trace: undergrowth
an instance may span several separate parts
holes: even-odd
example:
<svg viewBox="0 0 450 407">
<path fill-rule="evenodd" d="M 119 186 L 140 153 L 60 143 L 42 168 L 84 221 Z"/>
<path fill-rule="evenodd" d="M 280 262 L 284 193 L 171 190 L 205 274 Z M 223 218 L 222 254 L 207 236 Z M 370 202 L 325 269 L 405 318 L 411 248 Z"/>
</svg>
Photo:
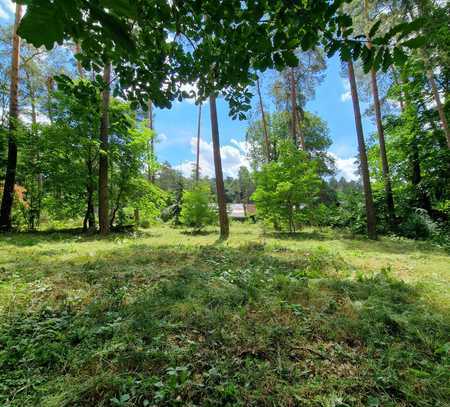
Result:
<svg viewBox="0 0 450 407">
<path fill-rule="evenodd" d="M 362 273 L 339 255 L 323 248 L 291 249 L 282 244 L 246 243 L 233 247 L 222 245 L 145 245 L 137 238 L 117 244 L 119 237 L 110 240 L 92 256 L 82 250 L 78 253 L 76 243 L 57 240 L 34 248 L 30 259 L 19 258 L 3 263 L 0 282 L 4 301 L 0 310 L 0 406 L 347 406 L 446 406 L 450 403 L 449 380 L 449 317 L 423 299 L 423 289 L 400 281 L 388 267 L 376 273 Z"/>
</svg>

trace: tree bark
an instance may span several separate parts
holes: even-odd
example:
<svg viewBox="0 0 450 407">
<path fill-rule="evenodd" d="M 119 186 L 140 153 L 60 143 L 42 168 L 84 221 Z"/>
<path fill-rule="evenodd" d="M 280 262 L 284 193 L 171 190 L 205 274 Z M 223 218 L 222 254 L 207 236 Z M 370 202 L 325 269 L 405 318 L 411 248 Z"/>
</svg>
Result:
<svg viewBox="0 0 450 407">
<path fill-rule="evenodd" d="M 433 94 L 441 123 L 441 126 L 446 136 L 448 148 L 450 148 L 450 133 L 448 123 L 446 116 L 437 87 L 433 72 L 431 70 L 427 70 L 427 76 L 432 89 Z"/>
<path fill-rule="evenodd" d="M 53 124 L 53 119 L 52 102 L 53 82 L 53 78 L 50 76 L 49 76 L 46 81 L 47 89 L 47 102 L 48 116 L 51 124 Z"/>
<path fill-rule="evenodd" d="M 195 179 L 198 184 L 200 177 L 200 151 L 201 131 L 201 123 L 202 109 L 202 105 L 200 102 L 199 106 L 198 121 L 197 135 L 196 156 L 195 178 Z"/>
<path fill-rule="evenodd" d="M 298 143 L 297 136 L 297 101 L 296 88 L 294 71 L 291 67 L 290 74 L 290 84 L 291 90 L 290 94 L 291 100 L 291 114 L 292 136 L 295 147 Z"/>
<path fill-rule="evenodd" d="M 259 80 L 257 77 L 256 82 L 256 84 L 259 101 L 261 113 L 262 118 L 264 135 L 266 148 L 266 155 L 267 163 L 271 161 L 270 141 L 269 139 L 268 128 L 265 114 L 263 102 L 261 93 Z"/>
<path fill-rule="evenodd" d="M 353 64 L 351 60 L 348 63 L 348 72 L 355 118 L 355 123 L 358 141 L 359 152 L 361 171 L 365 200 L 365 206 L 366 212 L 368 237 L 374 240 L 377 238 L 376 225 L 376 219 L 371 186 L 366 149 L 362 125 L 358 93 Z"/>
<path fill-rule="evenodd" d="M 89 148 L 88 153 L 88 159 L 86 163 L 87 166 L 88 178 L 86 186 L 86 199 L 87 207 L 85 216 L 83 224 L 83 231 L 90 231 L 95 230 L 95 219 L 94 198 L 94 194 L 95 186 L 93 180 L 93 160 L 92 155 L 91 148 Z"/>
<path fill-rule="evenodd" d="M 220 238 L 225 241 L 229 236 L 229 224 L 226 203 L 223 175 L 221 158 L 219 134 L 217 112 L 216 101 L 216 97 L 213 93 L 210 97 L 210 110 L 212 134 L 213 152 L 214 158 L 215 172 L 217 196 L 219 211 L 220 234 Z"/>
<path fill-rule="evenodd" d="M 109 234 L 109 205 L 108 176 L 108 160 L 109 138 L 109 115 L 110 93 L 111 69 L 111 65 L 108 61 L 104 68 L 103 79 L 107 87 L 102 92 L 102 113 L 100 131 L 100 143 L 99 166 L 99 225 L 100 233 L 104 235 Z"/>
<path fill-rule="evenodd" d="M 297 111 L 298 127 L 300 139 L 300 144 L 303 151 L 306 151 L 306 147 L 305 136 L 303 127 L 304 119 L 304 113 L 302 109 L 298 106 L 297 107 Z"/>
<path fill-rule="evenodd" d="M 377 129 L 379 141 L 380 153 L 385 191 L 387 210 L 392 225 L 394 225 L 396 219 L 390 172 L 386 149 L 384 129 L 383 127 L 380 100 L 376 72 L 374 68 L 371 68 L 371 84 L 374 102 Z"/>
<path fill-rule="evenodd" d="M 376 70 L 373 66 L 370 71 L 371 81 L 371 87 L 374 105 L 377 130 L 380 150 L 380 157 L 382 165 L 382 169 L 385 192 L 387 210 L 391 225 L 392 227 L 396 222 L 395 210 L 389 166 L 386 149 L 384 129 L 382 122 L 381 104 L 380 102 L 379 93 Z M 367 24 L 370 24 L 369 8 L 369 4 L 368 0 L 364 0 L 364 11 Z M 368 48 L 372 47 L 371 39 L 368 33 L 367 35 L 368 39 Z"/>
<path fill-rule="evenodd" d="M 12 209 L 14 198 L 14 190 L 16 177 L 17 161 L 17 147 L 16 138 L 17 122 L 19 118 L 18 93 L 19 93 L 19 70 L 20 48 L 21 40 L 17 33 L 18 26 L 19 26 L 22 14 L 22 6 L 17 3 L 16 5 L 15 22 L 13 30 L 13 45 L 11 61 L 11 81 L 10 90 L 9 121 L 8 150 L 7 165 L 0 214 L 0 230 L 11 230 L 12 225 L 11 220 Z"/>
<path fill-rule="evenodd" d="M 147 177 L 148 175 L 148 180 L 153 183 L 155 182 L 155 174 L 151 165 L 153 163 L 155 151 L 154 150 L 154 137 L 152 137 L 149 144 L 148 161 L 148 171 Z M 151 100 L 149 100 L 148 103 L 148 127 L 150 130 L 154 130 L 153 117 L 153 104 Z"/>
</svg>

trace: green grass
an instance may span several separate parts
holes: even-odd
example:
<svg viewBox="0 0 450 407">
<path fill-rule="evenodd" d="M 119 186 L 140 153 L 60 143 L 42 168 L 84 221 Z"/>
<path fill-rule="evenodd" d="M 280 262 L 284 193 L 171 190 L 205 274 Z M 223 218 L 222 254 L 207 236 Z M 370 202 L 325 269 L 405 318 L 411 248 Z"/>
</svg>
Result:
<svg viewBox="0 0 450 407">
<path fill-rule="evenodd" d="M 131 235 L 114 235 L 105 239 L 60 232 L 4 235 L 0 239 L 0 406 L 366 406 L 446 406 L 450 404 L 449 377 L 450 324 L 449 255 L 424 243 L 384 239 L 374 242 L 327 230 L 307 230 L 295 235 L 262 234 L 257 225 L 233 225 L 231 239 L 225 243 L 218 242 L 216 231 L 195 236 L 163 226 Z"/>
</svg>

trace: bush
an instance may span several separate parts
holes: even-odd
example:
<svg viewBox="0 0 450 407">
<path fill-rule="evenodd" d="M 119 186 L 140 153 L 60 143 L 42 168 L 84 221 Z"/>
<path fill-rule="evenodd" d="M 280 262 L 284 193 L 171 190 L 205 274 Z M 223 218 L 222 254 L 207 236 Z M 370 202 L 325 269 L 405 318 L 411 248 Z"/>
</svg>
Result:
<svg viewBox="0 0 450 407">
<path fill-rule="evenodd" d="M 210 205 L 210 189 L 208 184 L 200 183 L 195 185 L 192 190 L 183 192 L 181 215 L 180 213 L 180 219 L 181 223 L 197 232 L 201 231 L 205 226 L 213 223 L 216 218 L 215 212 Z"/>
</svg>

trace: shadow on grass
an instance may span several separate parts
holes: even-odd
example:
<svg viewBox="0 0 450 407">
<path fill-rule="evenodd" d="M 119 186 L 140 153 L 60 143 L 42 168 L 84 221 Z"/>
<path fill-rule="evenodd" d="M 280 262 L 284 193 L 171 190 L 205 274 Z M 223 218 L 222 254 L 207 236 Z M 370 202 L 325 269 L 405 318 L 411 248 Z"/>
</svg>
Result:
<svg viewBox="0 0 450 407">
<path fill-rule="evenodd" d="M 420 301 L 420 291 L 385 274 L 351 281 L 335 275 L 335 259 L 322 255 L 291 259 L 275 256 L 262 244 L 248 244 L 237 248 L 225 248 L 212 245 L 200 247 L 185 247 L 166 245 L 145 250 L 145 245 L 112 248 L 97 258 L 78 264 L 66 261 L 52 262 L 49 271 L 66 273 L 65 285 L 79 287 L 78 280 L 95 286 L 95 294 L 79 307 L 71 307 L 63 297 L 54 296 L 53 305 L 44 297 L 34 299 L 42 302 L 42 309 L 26 310 L 0 325 L 2 342 L 3 370 L 0 375 L 5 385 L 2 391 L 5 405 L 23 405 L 28 400 L 38 406 L 60 394 L 62 405 L 105 405 L 113 398 L 128 394 L 127 405 L 139 405 L 143 399 L 166 401 L 181 400 L 186 404 L 209 405 L 212 399 L 218 405 L 244 405 L 251 399 L 253 405 L 297 405 L 298 395 L 303 389 L 308 396 L 304 405 L 315 405 L 313 398 L 338 392 L 346 405 L 368 405 L 368 396 L 379 399 L 379 405 L 437 405 L 445 400 L 445 342 L 448 338 L 448 324 L 435 310 Z M 46 386 L 24 386 L 31 376 L 36 382 L 45 381 Z M 315 278 L 308 278 L 312 271 Z"/>
<path fill-rule="evenodd" d="M 29 247 L 44 243 L 60 242 L 65 241 L 90 242 L 103 241 L 113 241 L 121 237 L 132 237 L 136 238 L 143 237 L 159 237 L 163 235 L 159 230 L 158 233 L 152 231 L 151 229 L 139 230 L 126 229 L 122 230 L 114 230 L 106 236 L 103 236 L 96 232 L 85 232 L 80 228 L 76 228 L 72 229 L 50 230 L 39 231 L 21 232 L 0 233 L 0 248 L 2 244 L 9 245 L 13 245 L 19 247 Z"/>
<path fill-rule="evenodd" d="M 317 240 L 321 241 L 328 240 L 334 240 L 336 237 L 329 233 L 320 232 L 315 230 L 313 231 L 303 231 L 295 232 L 289 233 L 291 232 L 273 232 L 265 233 L 264 236 L 271 238 L 283 240 L 295 240 L 299 241 L 310 240 Z"/>
</svg>

